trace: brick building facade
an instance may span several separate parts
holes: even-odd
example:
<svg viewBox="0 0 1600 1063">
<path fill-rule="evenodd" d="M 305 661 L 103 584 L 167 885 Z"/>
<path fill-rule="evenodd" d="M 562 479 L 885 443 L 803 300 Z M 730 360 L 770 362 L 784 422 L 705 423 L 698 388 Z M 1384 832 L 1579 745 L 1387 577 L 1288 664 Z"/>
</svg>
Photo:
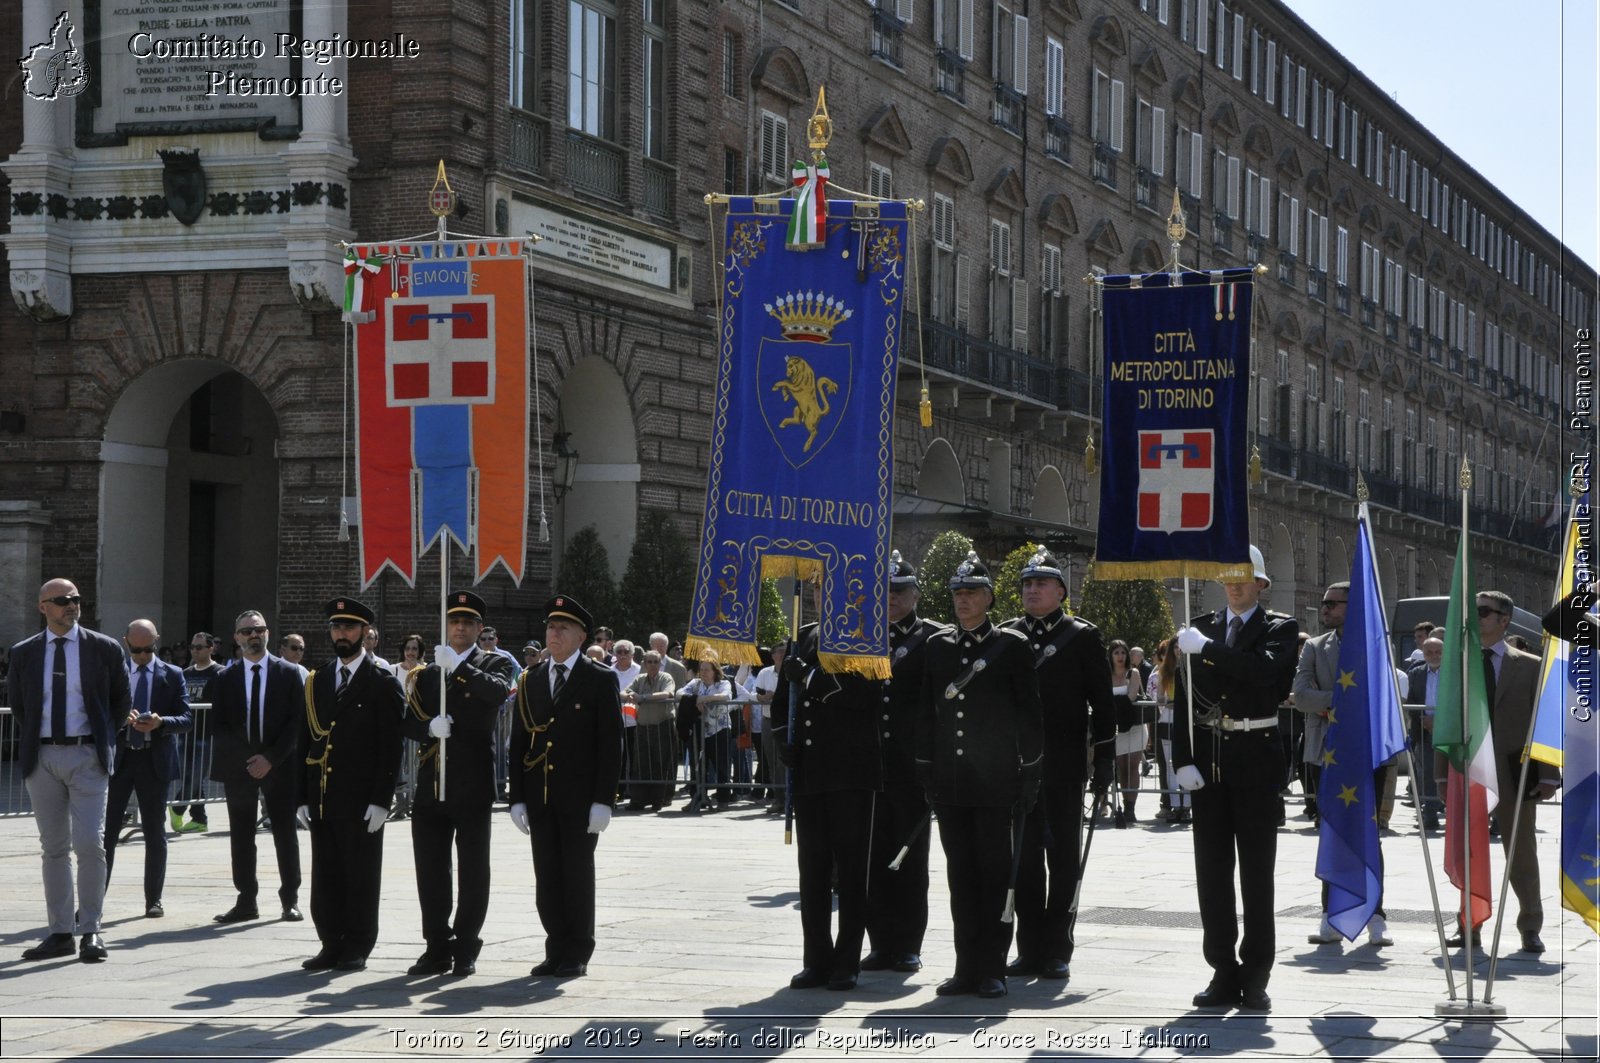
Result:
<svg viewBox="0 0 1600 1063">
<path fill-rule="evenodd" d="M 90 598 L 90 621 L 117 630 L 130 616 L 156 614 L 169 641 L 198 626 L 224 630 L 244 604 L 266 608 L 277 631 L 319 628 L 318 602 L 356 582 L 355 537 L 341 538 L 341 500 L 355 492 L 343 431 L 349 396 L 344 328 L 337 315 L 338 242 L 430 231 L 424 199 L 442 157 L 463 205 L 452 230 L 503 235 L 567 233 L 590 250 L 563 254 L 551 238 L 535 254 L 537 402 L 545 457 L 529 464 L 535 495 L 528 577 L 519 589 L 498 572 L 482 588 L 508 637 L 531 633 L 564 541 L 594 523 L 620 575 L 640 508 L 666 510 L 692 536 L 702 507 L 713 363 L 707 192 L 755 193 L 783 188 L 820 86 L 828 88 L 834 181 L 864 191 L 920 200 L 915 278 L 923 322 L 905 331 L 896 433 L 897 540 L 910 557 L 939 529 L 959 526 L 995 556 L 1026 536 L 1073 544 L 1074 590 L 1092 546 L 1099 484 L 1083 470 L 1086 439 L 1100 437 L 1098 318 L 1085 275 L 1157 269 L 1166 258 L 1165 214 L 1177 186 L 1190 219 L 1183 262 L 1206 267 L 1261 262 L 1251 414 L 1266 477 L 1252 492 L 1252 526 L 1276 579 L 1272 604 L 1304 618 L 1324 583 L 1346 574 L 1354 467 L 1371 483 L 1387 590 L 1399 596 L 1444 592 L 1453 545 L 1454 467 L 1464 453 L 1480 468 L 1472 503 L 1482 578 L 1527 601 L 1547 592 L 1552 559 L 1531 534 L 1558 496 L 1567 394 L 1560 368 L 1575 329 L 1594 322 L 1595 276 L 1278 2 L 883 0 L 878 4 L 567 0 L 357 0 L 297 7 L 308 35 L 417 42 L 415 59 L 341 59 L 326 68 L 349 86 L 340 97 L 307 97 L 277 133 L 178 125 L 85 144 L 91 111 L 15 95 L 0 122 L 10 214 L 6 251 L 16 309 L 0 319 L 0 570 L 14 577 L 0 603 L 0 638 L 33 631 L 32 589 L 44 575 L 70 574 Z M 387 574 L 365 596 L 381 609 L 386 647 L 434 622 L 433 560 L 414 589 Z M 0 15 L 0 37 L 18 56 L 49 36 L 58 5 L 27 0 Z M 184 164 L 173 148 L 196 149 L 208 182 L 198 219 L 175 219 L 170 172 Z M 579 457 L 572 489 L 555 499 L 555 434 Z M 935 410 L 933 429 L 916 424 L 920 350 Z M 553 542 L 536 541 L 541 492 Z"/>
</svg>

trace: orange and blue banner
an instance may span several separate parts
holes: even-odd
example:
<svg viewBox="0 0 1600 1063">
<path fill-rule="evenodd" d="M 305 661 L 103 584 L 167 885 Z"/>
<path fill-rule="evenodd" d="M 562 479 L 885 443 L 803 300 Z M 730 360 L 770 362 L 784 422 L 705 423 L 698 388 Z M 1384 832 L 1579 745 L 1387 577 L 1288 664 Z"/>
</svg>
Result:
<svg viewBox="0 0 1600 1063">
<path fill-rule="evenodd" d="M 352 249 L 357 261 L 384 263 L 365 283 L 381 293 L 367 301 L 373 316 L 356 326 L 357 472 L 362 587 L 369 585 L 387 566 L 414 585 L 417 557 L 447 536 L 464 550 L 475 551 L 475 579 L 482 580 L 497 562 L 520 584 L 525 565 L 528 515 L 528 321 L 527 265 L 521 240 L 457 240 L 361 244 Z"/>
</svg>

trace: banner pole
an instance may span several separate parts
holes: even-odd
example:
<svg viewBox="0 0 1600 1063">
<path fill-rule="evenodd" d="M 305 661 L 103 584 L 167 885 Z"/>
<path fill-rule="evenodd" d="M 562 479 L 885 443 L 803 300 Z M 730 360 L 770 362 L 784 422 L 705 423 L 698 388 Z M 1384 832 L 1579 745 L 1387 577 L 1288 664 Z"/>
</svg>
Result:
<svg viewBox="0 0 1600 1063">
<path fill-rule="evenodd" d="M 448 576 L 449 533 L 444 531 L 441 535 L 441 553 L 439 603 L 440 615 L 441 645 L 448 645 L 448 628 L 446 618 L 446 602 L 447 596 L 446 583 Z M 437 774 L 438 784 L 438 800 L 442 803 L 446 798 L 446 769 L 447 739 L 439 738 Z M 439 716 L 447 715 L 446 696 L 447 686 L 445 668 L 439 665 Z"/>
<path fill-rule="evenodd" d="M 1185 684 L 1187 707 L 1187 722 L 1191 754 L 1194 750 L 1194 690 L 1192 678 L 1192 661 L 1190 655 L 1184 653 Z M 1187 624 L 1193 615 L 1190 597 L 1190 581 L 1186 574 L 1183 579 L 1184 597 L 1184 623 Z"/>
</svg>

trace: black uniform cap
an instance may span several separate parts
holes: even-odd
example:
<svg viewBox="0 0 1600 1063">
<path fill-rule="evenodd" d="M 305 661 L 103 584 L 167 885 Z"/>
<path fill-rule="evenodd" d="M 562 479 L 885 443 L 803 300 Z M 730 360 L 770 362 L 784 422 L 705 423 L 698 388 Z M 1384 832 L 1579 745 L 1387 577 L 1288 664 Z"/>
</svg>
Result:
<svg viewBox="0 0 1600 1063">
<path fill-rule="evenodd" d="M 336 598 L 328 602 L 325 608 L 329 624 L 338 621 L 355 622 L 370 625 L 375 624 L 376 618 L 375 612 L 369 607 L 355 598 L 349 596 Z"/>
<path fill-rule="evenodd" d="M 482 621 L 485 616 L 486 605 L 483 599 L 475 593 L 470 591 L 457 591 L 449 594 L 446 612 L 447 618 L 457 616 L 468 616 Z"/>
</svg>

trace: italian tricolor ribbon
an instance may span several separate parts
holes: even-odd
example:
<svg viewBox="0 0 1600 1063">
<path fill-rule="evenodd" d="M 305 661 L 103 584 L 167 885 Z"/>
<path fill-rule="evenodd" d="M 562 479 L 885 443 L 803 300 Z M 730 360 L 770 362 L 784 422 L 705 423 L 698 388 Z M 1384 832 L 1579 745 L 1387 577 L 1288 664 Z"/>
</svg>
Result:
<svg viewBox="0 0 1600 1063">
<path fill-rule="evenodd" d="M 383 258 L 378 255 L 370 255 L 364 259 L 358 258 L 353 250 L 347 253 L 344 264 L 345 286 L 342 319 L 360 324 L 371 319 L 381 296 L 375 286 L 368 283 L 369 275 L 375 275 L 380 271 Z"/>
<path fill-rule="evenodd" d="M 827 218 L 826 187 L 830 175 L 827 161 L 819 153 L 815 165 L 809 165 L 797 160 L 793 167 L 793 180 L 797 190 L 792 213 L 786 236 L 786 247 L 792 251 L 820 247 L 824 244 Z"/>
</svg>

